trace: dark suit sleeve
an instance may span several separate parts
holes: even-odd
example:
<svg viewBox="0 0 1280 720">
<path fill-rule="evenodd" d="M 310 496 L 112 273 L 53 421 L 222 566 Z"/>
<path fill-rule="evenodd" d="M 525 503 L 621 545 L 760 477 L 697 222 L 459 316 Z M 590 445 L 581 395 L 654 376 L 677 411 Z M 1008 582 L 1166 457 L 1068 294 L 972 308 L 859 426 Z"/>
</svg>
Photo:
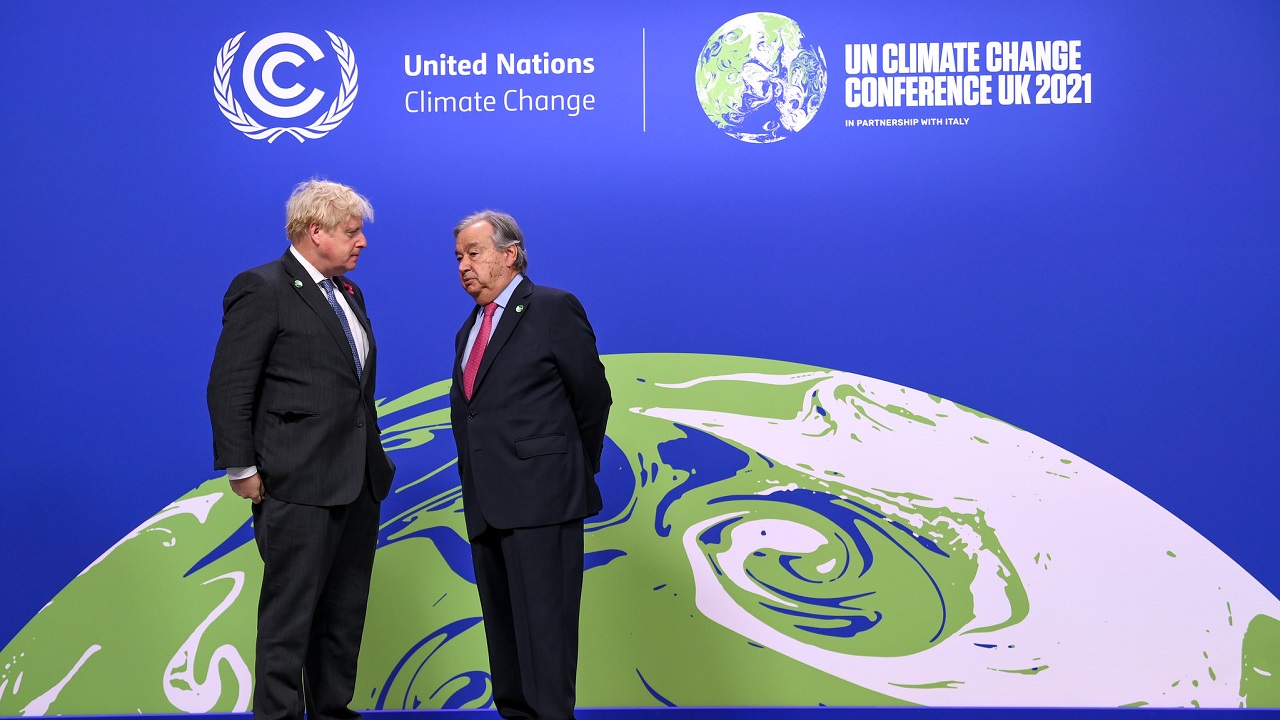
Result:
<svg viewBox="0 0 1280 720">
<path fill-rule="evenodd" d="M 573 295 L 565 293 L 562 297 L 563 306 L 551 328 L 552 343 L 560 376 L 569 394 L 581 438 L 593 472 L 599 472 L 608 415 L 612 401 L 604 367 L 598 355 L 595 336 L 582 305 Z"/>
<path fill-rule="evenodd" d="M 277 313 L 275 297 L 257 273 L 245 272 L 233 280 L 224 298 L 223 326 L 211 367 L 207 396 L 214 441 L 215 469 L 257 465 L 253 433 L 253 423 L 259 389 L 266 363 L 276 336 Z"/>
</svg>

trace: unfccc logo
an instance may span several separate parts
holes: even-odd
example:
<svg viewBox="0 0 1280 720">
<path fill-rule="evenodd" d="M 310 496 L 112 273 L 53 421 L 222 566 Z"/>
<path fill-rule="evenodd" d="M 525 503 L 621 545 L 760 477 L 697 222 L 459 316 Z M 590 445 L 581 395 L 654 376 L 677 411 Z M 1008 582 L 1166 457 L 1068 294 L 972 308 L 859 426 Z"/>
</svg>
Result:
<svg viewBox="0 0 1280 720">
<path fill-rule="evenodd" d="M 282 134 L 289 134 L 301 142 L 322 137 L 340 124 L 350 110 L 358 91 L 358 72 L 353 52 L 344 39 L 326 30 L 341 68 L 341 88 L 326 112 L 308 126 L 265 126 L 244 111 L 232 92 L 231 71 L 244 31 L 228 40 L 218 53 L 214 70 L 214 91 L 220 110 L 233 126 L 252 139 L 272 142 Z M 301 101 L 283 105 L 276 101 L 292 101 L 305 93 L 307 89 L 297 82 L 282 88 L 277 79 L 277 68 L 284 63 L 300 68 L 308 60 L 292 50 L 279 49 L 282 45 L 301 49 L 313 62 L 322 59 L 324 54 L 320 47 L 310 39 L 297 33 L 281 32 L 264 37 L 249 50 L 245 57 L 241 76 L 243 89 L 253 106 L 266 115 L 283 120 L 297 118 L 312 112 L 322 101 L 327 93 L 314 87 Z"/>
</svg>

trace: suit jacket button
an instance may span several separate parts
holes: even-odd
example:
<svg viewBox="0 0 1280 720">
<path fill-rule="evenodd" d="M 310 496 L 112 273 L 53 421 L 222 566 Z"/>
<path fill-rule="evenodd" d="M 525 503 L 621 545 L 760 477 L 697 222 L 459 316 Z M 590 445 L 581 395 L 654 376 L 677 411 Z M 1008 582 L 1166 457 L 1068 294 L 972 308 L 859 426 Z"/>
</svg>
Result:
<svg viewBox="0 0 1280 720">
<path fill-rule="evenodd" d="M 364 423 L 363 419 L 358 419 L 356 425 L 361 428 L 364 427 Z"/>
<path fill-rule="evenodd" d="M 475 412 L 473 411 L 469 411 L 468 414 L 468 418 L 470 419 L 474 419 L 475 417 Z"/>
</svg>

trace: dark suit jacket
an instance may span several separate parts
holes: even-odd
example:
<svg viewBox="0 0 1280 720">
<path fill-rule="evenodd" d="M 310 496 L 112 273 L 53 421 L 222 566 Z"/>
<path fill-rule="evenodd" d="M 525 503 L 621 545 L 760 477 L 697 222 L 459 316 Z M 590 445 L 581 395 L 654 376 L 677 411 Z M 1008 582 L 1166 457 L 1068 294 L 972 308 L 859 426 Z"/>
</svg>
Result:
<svg viewBox="0 0 1280 720">
<path fill-rule="evenodd" d="M 611 396 L 592 330 L 582 306 L 574 296 L 558 289 L 536 286 L 526 277 L 513 293 L 484 353 L 470 401 L 463 396 L 461 359 L 471 327 L 480 314 L 477 306 L 457 334 L 451 401 L 451 420 L 457 446 L 468 536 L 473 539 L 488 526 L 503 529 L 549 525 L 594 515 L 603 507 L 594 476 L 599 469 Z"/>
<path fill-rule="evenodd" d="M 215 468 L 257 466 L 268 495 L 286 502 L 320 506 L 342 505 L 356 500 L 367 473 L 375 500 L 387 496 L 394 470 L 381 445 L 374 400 L 376 373 L 376 349 L 360 288 L 339 276 L 336 291 L 342 292 L 368 336 L 370 345 L 361 380 L 357 376 L 349 345 L 337 317 L 322 291 L 290 251 L 280 259 L 240 274 L 232 282 L 224 298 L 223 327 L 211 369 L 207 396 L 213 430 Z"/>
</svg>

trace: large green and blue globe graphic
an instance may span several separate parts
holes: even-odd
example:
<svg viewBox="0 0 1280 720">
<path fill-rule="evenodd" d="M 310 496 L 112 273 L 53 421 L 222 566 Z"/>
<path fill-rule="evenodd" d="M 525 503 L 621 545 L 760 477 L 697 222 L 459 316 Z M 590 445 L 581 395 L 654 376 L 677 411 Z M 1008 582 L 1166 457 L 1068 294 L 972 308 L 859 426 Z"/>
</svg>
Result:
<svg viewBox="0 0 1280 720">
<path fill-rule="evenodd" d="M 822 103 L 827 87 L 826 61 L 820 47 L 806 40 L 799 26 L 788 17 L 774 13 L 758 12 L 739 16 L 721 26 L 710 38 L 699 55 L 695 79 L 698 98 L 707 117 L 730 136 L 746 142 L 767 143 L 779 141 L 801 130 L 810 122 Z"/>
<path fill-rule="evenodd" d="M 1123 706 L 1280 707 L 1280 600 L 1205 538 L 1131 487 L 1062 448 L 974 409 L 910 388 L 857 374 L 765 359 L 679 354 L 606 356 L 614 400 L 600 481 L 606 508 L 587 525 L 579 694 L 582 706 Z M 36 615 L 0 654 L 0 716 L 245 711 L 251 703 L 256 600 L 262 576 L 246 502 L 232 495 L 222 475 L 199 483 L 105 551 Z M 379 403 L 383 440 L 399 467 L 392 494 L 385 500 L 355 703 L 358 709 L 492 708 L 483 630 L 464 529 L 455 445 L 449 423 L 447 379 Z"/>
</svg>

